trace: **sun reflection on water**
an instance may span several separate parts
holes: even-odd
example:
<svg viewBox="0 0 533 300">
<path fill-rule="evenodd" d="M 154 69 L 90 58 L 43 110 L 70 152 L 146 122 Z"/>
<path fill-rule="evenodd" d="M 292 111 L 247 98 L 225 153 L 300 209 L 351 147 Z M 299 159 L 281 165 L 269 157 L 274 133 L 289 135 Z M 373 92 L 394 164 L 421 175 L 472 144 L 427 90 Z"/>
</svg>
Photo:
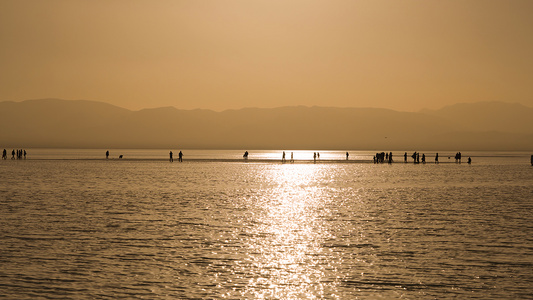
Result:
<svg viewBox="0 0 533 300">
<path fill-rule="evenodd" d="M 269 168 L 264 172 L 265 180 L 270 183 L 268 197 L 260 200 L 257 209 L 262 212 L 257 216 L 256 225 L 251 229 L 255 238 L 250 241 L 249 250 L 252 267 L 256 276 L 250 279 L 245 290 L 245 295 L 252 295 L 256 298 L 281 298 L 285 299 L 296 298 L 306 299 L 323 298 L 325 286 L 335 284 L 324 280 L 324 272 L 328 266 L 327 257 L 321 245 L 329 235 L 328 231 L 322 218 L 327 200 L 322 189 L 316 183 L 320 176 L 321 168 L 311 165 L 283 165 Z M 335 295 L 328 295 L 329 299 Z"/>
</svg>

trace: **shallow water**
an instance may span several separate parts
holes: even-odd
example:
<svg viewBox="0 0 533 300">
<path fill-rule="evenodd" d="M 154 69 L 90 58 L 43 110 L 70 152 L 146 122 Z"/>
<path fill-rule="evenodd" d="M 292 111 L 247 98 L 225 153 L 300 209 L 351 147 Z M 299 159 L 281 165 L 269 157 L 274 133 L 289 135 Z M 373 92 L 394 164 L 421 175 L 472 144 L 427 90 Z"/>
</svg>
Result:
<svg viewBox="0 0 533 300">
<path fill-rule="evenodd" d="M 407 164 L 401 163 L 377 165 L 365 163 L 296 164 L 206 161 L 168 162 L 164 153 L 161 160 L 94 159 L 85 154 L 72 160 L 51 159 L 48 155 L 37 159 L 0 161 L 0 289 L 5 297 L 18 299 L 53 298 L 246 299 L 255 298 L 278 299 L 429 298 L 533 298 L 533 169 L 526 154 L 473 155 L 475 164 Z M 342 158 L 343 152 L 324 152 L 323 157 Z M 138 154 L 139 158 L 152 158 L 158 155 L 149 151 Z M 279 156 L 279 152 L 264 151 L 267 158 Z M 242 156 L 241 152 L 229 151 L 223 155 Z M 367 158 L 371 152 L 352 155 Z M 73 155 L 73 149 L 60 156 Z"/>
</svg>

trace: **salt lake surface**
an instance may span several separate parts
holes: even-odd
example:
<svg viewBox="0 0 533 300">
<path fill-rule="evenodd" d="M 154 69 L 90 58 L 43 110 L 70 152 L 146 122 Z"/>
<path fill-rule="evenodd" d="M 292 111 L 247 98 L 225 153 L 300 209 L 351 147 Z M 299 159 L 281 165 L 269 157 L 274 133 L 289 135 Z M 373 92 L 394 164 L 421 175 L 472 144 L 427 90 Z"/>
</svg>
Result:
<svg viewBox="0 0 533 300">
<path fill-rule="evenodd" d="M 350 159 L 357 163 L 346 163 L 344 152 L 321 152 L 321 161 L 312 164 L 312 151 L 295 152 L 296 163 L 280 164 L 281 151 L 250 151 L 250 160 L 244 163 L 241 151 L 184 151 L 184 163 L 168 162 L 168 150 L 113 150 L 109 160 L 102 159 L 105 150 L 30 149 L 27 160 L 0 160 L 0 297 L 16 299 L 57 298 L 93 299 L 97 298 L 196 299 L 351 299 L 397 298 L 416 299 L 451 298 L 506 299 L 533 298 L 533 170 L 528 153 L 497 153 L 479 152 L 463 153 L 463 163 L 453 164 L 453 153 L 440 153 L 441 164 L 433 164 L 433 153 L 428 153 L 427 164 L 402 163 L 401 151 L 395 152 L 396 164 L 371 164 L 372 152 L 350 152 Z M 472 156 L 473 164 L 464 163 L 468 156 Z"/>
</svg>

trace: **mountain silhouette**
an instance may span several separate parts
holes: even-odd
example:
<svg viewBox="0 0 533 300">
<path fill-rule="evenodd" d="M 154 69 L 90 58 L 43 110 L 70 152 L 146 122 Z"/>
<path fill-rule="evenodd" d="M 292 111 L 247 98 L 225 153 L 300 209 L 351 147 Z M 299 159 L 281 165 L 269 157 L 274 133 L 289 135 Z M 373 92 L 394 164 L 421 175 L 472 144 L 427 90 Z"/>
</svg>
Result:
<svg viewBox="0 0 533 300">
<path fill-rule="evenodd" d="M 453 105 L 437 110 L 426 110 L 419 112 L 403 112 L 378 108 L 344 108 L 299 106 L 272 108 L 248 108 L 218 112 L 207 110 L 180 110 L 173 107 L 166 107 L 133 111 L 101 102 L 80 100 L 41 99 L 18 102 L 0 101 L 0 147 L 9 148 L 51 147 L 56 148 L 120 148 L 245 149 L 303 149 L 380 150 L 529 150 L 533 148 L 533 109 L 522 105 L 499 102 L 486 102 Z"/>
</svg>

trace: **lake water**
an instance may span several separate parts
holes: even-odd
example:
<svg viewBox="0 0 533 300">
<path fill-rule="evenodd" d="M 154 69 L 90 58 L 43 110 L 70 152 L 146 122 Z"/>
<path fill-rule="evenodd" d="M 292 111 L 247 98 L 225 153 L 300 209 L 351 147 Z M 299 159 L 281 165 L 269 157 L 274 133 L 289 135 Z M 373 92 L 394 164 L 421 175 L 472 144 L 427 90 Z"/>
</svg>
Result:
<svg viewBox="0 0 533 300">
<path fill-rule="evenodd" d="M 0 160 L 0 296 L 13 299 L 60 298 L 90 299 L 101 298 L 188 299 L 354 299 L 395 298 L 418 299 L 451 298 L 505 299 L 533 298 L 533 171 L 529 153 L 510 152 L 506 153 L 472 152 L 463 154 L 463 164 L 453 164 L 453 153 L 441 152 L 441 164 L 405 164 L 398 150 L 393 164 L 371 164 L 373 151 L 351 152 L 348 164 L 342 151 L 321 151 L 321 160 L 312 163 L 312 151 L 294 151 L 296 163 L 280 163 L 281 151 L 250 151 L 249 162 L 242 161 L 242 151 L 184 151 L 184 163 L 168 162 L 168 150 L 111 150 L 110 160 L 103 159 L 105 150 L 30 149 L 26 160 Z M 474 160 L 470 166 L 464 162 L 469 155 Z M 433 162 L 433 153 L 428 153 L 428 162 Z"/>
</svg>

